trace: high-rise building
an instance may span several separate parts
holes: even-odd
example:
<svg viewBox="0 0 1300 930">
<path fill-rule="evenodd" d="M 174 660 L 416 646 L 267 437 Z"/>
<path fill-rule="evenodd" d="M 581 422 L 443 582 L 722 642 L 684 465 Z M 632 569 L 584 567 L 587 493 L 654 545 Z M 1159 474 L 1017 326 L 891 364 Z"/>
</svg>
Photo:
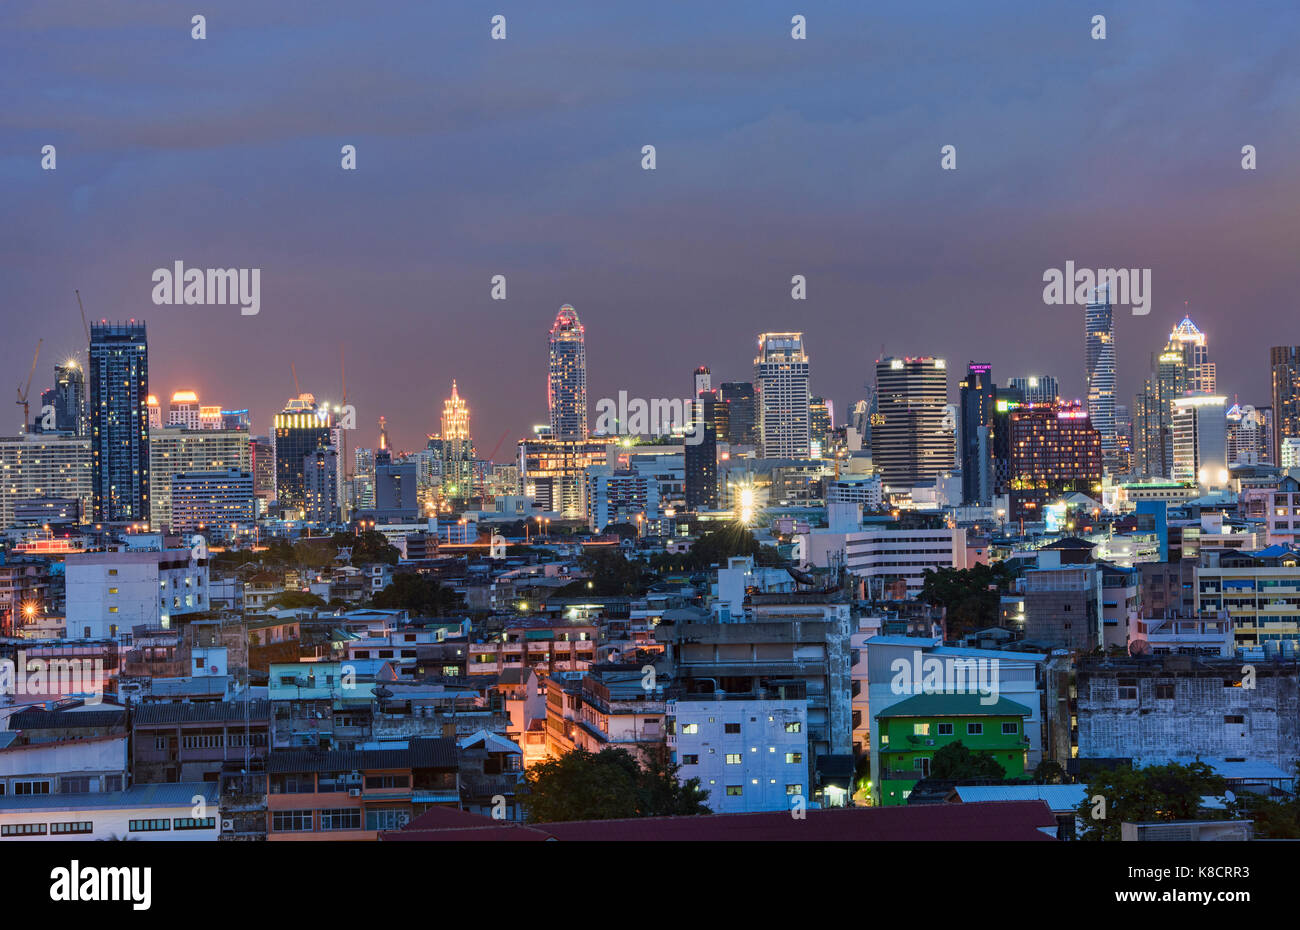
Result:
<svg viewBox="0 0 1300 930">
<path fill-rule="evenodd" d="M 719 388 L 721 401 L 726 405 L 728 428 L 726 435 L 727 442 L 734 446 L 756 447 L 758 444 L 756 399 L 753 382 L 723 382 Z"/>
<path fill-rule="evenodd" d="M 338 455 L 333 446 L 323 446 L 316 449 L 304 456 L 302 467 L 304 479 L 304 489 L 303 518 L 309 522 L 323 524 L 331 524 L 340 521 L 340 502 L 338 492 Z"/>
<path fill-rule="evenodd" d="M 811 398 L 809 405 L 810 429 L 810 453 L 815 457 L 828 455 L 832 442 L 832 433 L 834 428 L 833 417 L 833 402 L 819 396 Z"/>
<path fill-rule="evenodd" d="M 1010 503 L 1011 519 L 1042 520 L 1043 507 L 1064 492 L 1077 491 L 1095 497 L 1103 471 L 1103 454 L 1100 434 L 1091 424 L 1087 410 L 1079 405 L 1054 404 L 1025 405 L 1012 409 L 1010 417 L 1011 477 Z"/>
<path fill-rule="evenodd" d="M 945 359 L 924 356 L 915 358 L 888 357 L 876 361 L 876 392 L 878 408 L 871 434 L 872 463 L 880 472 L 887 487 L 893 489 L 909 488 L 936 479 L 952 469 L 955 455 L 954 426 L 947 403 L 947 372 Z"/>
<path fill-rule="evenodd" d="M 1227 460 L 1229 465 L 1256 465 L 1270 463 L 1272 445 L 1267 422 L 1267 408 L 1262 411 L 1252 406 L 1234 403 L 1226 412 L 1227 446 Z"/>
<path fill-rule="evenodd" d="M 149 520 L 150 496 L 148 406 L 148 357 L 146 325 L 133 321 L 126 323 L 92 323 L 89 351 L 90 383 L 90 404 L 89 419 L 92 450 L 93 511 L 95 522 L 112 523 L 145 522 Z"/>
<path fill-rule="evenodd" d="M 157 396 L 151 394 L 146 397 L 146 403 L 149 429 L 162 429 L 163 423 L 161 405 Z"/>
<path fill-rule="evenodd" d="M 55 431 L 76 436 L 84 436 L 88 434 L 85 373 L 74 358 L 55 367 L 55 386 L 42 393 L 42 417 L 37 420 L 43 431 Z M 44 424 L 46 407 L 53 409 L 53 430 L 46 430 Z"/>
<path fill-rule="evenodd" d="M 1273 427 L 1273 461 L 1280 463 L 1282 443 L 1285 439 L 1300 438 L 1300 346 L 1275 346 L 1270 349 L 1270 366 L 1272 389 Z"/>
<path fill-rule="evenodd" d="M 300 516 L 304 509 L 306 493 L 304 463 L 307 456 L 332 445 L 332 426 L 329 410 L 318 408 L 313 394 L 303 393 L 289 401 L 281 412 L 275 415 L 274 424 L 276 500 L 279 508 L 293 517 Z"/>
<path fill-rule="evenodd" d="M 1209 360 L 1207 337 L 1191 320 L 1189 316 L 1185 316 L 1170 333 L 1170 345 L 1183 349 L 1188 375 L 1188 389 L 1200 393 L 1213 394 L 1217 389 L 1217 379 L 1216 364 Z"/>
<path fill-rule="evenodd" d="M 190 390 L 174 391 L 170 401 L 167 426 L 178 426 L 192 430 L 198 430 L 202 428 L 201 414 L 201 406 L 196 392 Z"/>
<path fill-rule="evenodd" d="M 989 364 L 970 362 L 966 378 L 960 382 L 960 434 L 959 453 L 961 458 L 963 503 L 991 504 L 994 490 L 993 457 L 996 388 Z"/>
<path fill-rule="evenodd" d="M 1045 403 L 1056 403 L 1059 398 L 1059 384 L 1055 376 L 1045 375 L 1031 375 L 1031 376 L 1011 378 L 1007 386 L 1019 392 L 1022 403 L 1032 404 Z"/>
<path fill-rule="evenodd" d="M 692 397 L 697 398 L 704 394 L 712 392 L 711 381 L 711 374 L 710 369 L 706 366 L 699 366 L 694 373 L 694 388 L 692 393 Z"/>
<path fill-rule="evenodd" d="M 1152 376 L 1145 380 L 1143 390 L 1135 397 L 1134 418 L 1134 471 L 1141 476 L 1169 478 L 1172 470 L 1172 431 L 1173 401 L 1192 389 L 1192 375 L 1187 362 L 1188 352 L 1180 343 L 1170 341 L 1152 361 Z"/>
<path fill-rule="evenodd" d="M 169 529 L 179 532 L 173 523 L 174 509 L 172 490 L 175 476 L 184 473 L 226 472 L 231 469 L 253 473 L 253 461 L 250 438 L 246 430 L 215 430 L 191 429 L 180 426 L 170 426 L 150 432 L 151 522 L 155 529 Z"/>
<path fill-rule="evenodd" d="M 270 437 L 259 436 L 250 439 L 250 451 L 252 470 L 254 478 L 254 492 L 256 497 L 263 501 L 275 500 L 276 494 L 275 484 L 276 476 L 275 451 L 274 443 Z"/>
<path fill-rule="evenodd" d="M 441 422 L 441 432 L 437 440 L 442 466 L 443 497 L 448 498 L 458 498 L 467 499 L 475 495 L 475 452 L 470 433 L 469 419 L 471 411 L 460 396 L 454 379 L 451 396 L 445 401 Z"/>
<path fill-rule="evenodd" d="M 1105 465 L 1108 470 L 1114 470 L 1117 447 L 1115 413 L 1116 393 L 1116 360 L 1112 306 L 1110 302 L 1110 286 L 1108 282 L 1096 288 L 1085 310 L 1085 353 L 1088 414 L 1092 425 L 1100 434 Z"/>
<path fill-rule="evenodd" d="M 692 511 L 711 510 L 718 508 L 717 431 L 716 412 L 723 404 L 715 399 L 715 392 L 707 390 L 699 395 L 693 409 L 692 417 L 702 416 L 702 423 L 692 423 L 692 435 L 701 437 L 698 443 L 687 442 L 684 447 L 684 495 L 687 508 Z"/>
<path fill-rule="evenodd" d="M 606 464 L 610 446 L 617 441 L 617 437 L 609 436 L 577 440 L 561 440 L 545 437 L 520 440 L 518 444 L 519 478 L 525 495 L 534 499 L 538 507 L 544 511 L 561 513 L 566 518 L 586 517 L 584 472 L 587 467 Z"/>
<path fill-rule="evenodd" d="M 169 492 L 171 513 L 169 526 L 172 532 L 186 535 L 202 531 L 211 541 L 225 541 L 241 533 L 247 534 L 256 518 L 253 488 L 253 475 L 244 468 L 219 469 L 177 473 L 170 477 Z"/>
<path fill-rule="evenodd" d="M 572 306 L 565 305 L 560 308 L 549 333 L 549 357 L 548 402 L 552 438 L 567 440 L 585 440 L 588 435 L 587 381 L 584 328 Z"/>
<path fill-rule="evenodd" d="M 1171 477 L 1175 481 L 1196 483 L 1204 489 L 1226 488 L 1229 480 L 1226 433 L 1226 396 L 1198 393 L 1191 393 L 1173 401 L 1173 465 Z"/>
<path fill-rule="evenodd" d="M 0 438 L 0 529 L 10 528 L 16 521 L 16 508 L 24 502 L 49 499 L 74 499 L 78 501 L 81 513 L 89 516 L 93 509 L 91 442 L 89 438 L 55 434 L 30 433 L 23 436 Z"/>
<path fill-rule="evenodd" d="M 804 349 L 803 334 L 798 332 L 762 333 L 758 338 L 758 354 L 754 361 L 758 436 L 761 456 L 765 458 L 807 459 L 810 454 L 810 422 L 809 361 Z"/>
</svg>

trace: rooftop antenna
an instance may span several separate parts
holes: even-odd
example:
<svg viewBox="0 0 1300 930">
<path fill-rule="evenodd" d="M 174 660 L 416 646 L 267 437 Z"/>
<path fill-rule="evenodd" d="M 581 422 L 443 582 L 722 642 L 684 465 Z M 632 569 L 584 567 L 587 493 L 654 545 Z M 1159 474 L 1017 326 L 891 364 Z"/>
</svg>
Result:
<svg viewBox="0 0 1300 930">
<path fill-rule="evenodd" d="M 296 368 L 293 362 L 291 360 L 290 365 L 295 387 L 295 397 L 300 396 L 301 394 L 297 375 L 296 374 Z"/>
</svg>

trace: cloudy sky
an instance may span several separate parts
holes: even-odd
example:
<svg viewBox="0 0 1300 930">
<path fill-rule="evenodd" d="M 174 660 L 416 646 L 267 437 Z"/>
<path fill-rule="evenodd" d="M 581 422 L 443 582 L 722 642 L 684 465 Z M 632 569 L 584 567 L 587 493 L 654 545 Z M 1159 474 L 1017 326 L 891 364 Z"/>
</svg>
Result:
<svg viewBox="0 0 1300 930">
<path fill-rule="evenodd" d="M 7 0 L 0 8 L 0 368 L 11 385 L 25 379 L 37 338 L 45 338 L 33 394 L 50 383 L 52 363 L 85 347 L 73 290 L 80 287 L 89 317 L 148 321 L 153 393 L 194 388 L 205 402 L 252 408 L 258 433 L 293 392 L 292 361 L 304 390 L 337 401 L 341 344 L 362 443 L 372 445 L 380 414 L 400 449 L 424 444 L 454 377 L 471 408 L 479 452 L 509 459 L 511 443 L 545 418 L 546 332 L 560 304 L 573 303 L 587 327 L 590 396 L 686 396 L 694 366 L 709 364 L 716 380 L 749 379 L 758 331 L 803 329 L 816 391 L 834 399 L 837 415 L 859 397 L 879 354 L 944 356 L 955 371 L 972 359 L 992 362 L 995 377 L 1055 373 L 1069 397 L 1084 393 L 1082 309 L 1043 304 L 1043 271 L 1064 266 L 1151 268 L 1154 303 L 1146 317 L 1116 310 L 1120 400 L 1127 403 L 1184 306 L 1209 337 L 1223 393 L 1265 404 L 1267 346 L 1300 343 L 1300 7 L 1291 0 L 1074 2 L 716 0 L 688 2 L 404 2 Z M 154 306 L 151 273 L 178 260 L 190 267 L 261 268 L 261 311 L 253 317 L 230 306 Z M 791 275 L 806 275 L 808 300 L 790 300 Z M 357 171 L 341 170 L 341 146 L 357 146 Z M 506 15 L 507 40 L 490 39 L 490 18 Z M 957 171 L 940 170 L 942 146 L 956 146 Z M 491 300 L 490 279 L 505 274 L 509 298 Z M 807 40 L 790 38 L 793 14 L 807 16 Z M 207 39 L 191 39 L 192 14 L 207 16 Z M 657 170 L 641 170 L 644 144 L 657 146 Z M 56 146 L 57 170 L 41 170 L 42 146 Z M 1242 170 L 1242 146 L 1256 146 L 1258 170 Z M 1093 14 L 1106 14 L 1106 40 L 1091 39 Z"/>
</svg>

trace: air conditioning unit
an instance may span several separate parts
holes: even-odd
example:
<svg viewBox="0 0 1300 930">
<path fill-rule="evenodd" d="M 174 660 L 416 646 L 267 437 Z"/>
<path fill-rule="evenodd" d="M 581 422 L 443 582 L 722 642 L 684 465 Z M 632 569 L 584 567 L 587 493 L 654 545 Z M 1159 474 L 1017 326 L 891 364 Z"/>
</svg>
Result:
<svg viewBox="0 0 1300 930">
<path fill-rule="evenodd" d="M 349 797 L 359 798 L 362 792 L 360 788 L 349 788 L 348 793 Z"/>
<path fill-rule="evenodd" d="M 221 829 L 226 832 L 233 832 L 234 828 L 234 819 L 223 819 L 221 823 Z"/>
</svg>

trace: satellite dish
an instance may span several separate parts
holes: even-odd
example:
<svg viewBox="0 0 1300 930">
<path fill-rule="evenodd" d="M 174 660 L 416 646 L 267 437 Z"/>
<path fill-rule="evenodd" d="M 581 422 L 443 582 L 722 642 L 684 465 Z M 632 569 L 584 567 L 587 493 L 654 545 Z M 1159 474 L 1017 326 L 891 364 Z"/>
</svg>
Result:
<svg viewBox="0 0 1300 930">
<path fill-rule="evenodd" d="M 1151 647 L 1148 640 L 1134 640 L 1129 645 L 1128 651 L 1131 657 L 1142 656 L 1151 654 Z"/>
<path fill-rule="evenodd" d="M 1230 803 L 1234 802 L 1236 799 L 1235 793 L 1230 790 L 1225 790 L 1224 795 L 1224 800 Z"/>
</svg>

